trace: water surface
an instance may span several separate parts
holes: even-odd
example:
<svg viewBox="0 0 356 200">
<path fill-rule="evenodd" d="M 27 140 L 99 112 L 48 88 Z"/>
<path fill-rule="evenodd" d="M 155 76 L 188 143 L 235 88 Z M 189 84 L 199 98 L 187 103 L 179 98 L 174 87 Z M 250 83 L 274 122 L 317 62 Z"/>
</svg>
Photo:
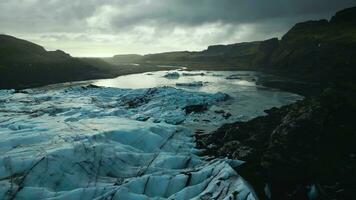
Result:
<svg viewBox="0 0 356 200">
<path fill-rule="evenodd" d="M 195 71 L 171 70 L 169 71 L 163 71 L 135 74 L 122 76 L 112 79 L 107 79 L 95 81 L 95 85 L 108 87 L 127 88 L 133 89 L 142 88 L 150 88 L 168 86 L 174 87 L 190 91 L 213 93 L 221 92 L 230 95 L 232 98 L 228 101 L 221 104 L 210 109 L 210 111 L 214 111 L 223 110 L 232 114 L 232 116 L 228 121 L 244 121 L 260 115 L 265 115 L 264 110 L 274 107 L 278 107 L 295 102 L 297 100 L 302 99 L 302 97 L 292 93 L 266 87 L 256 84 L 261 73 L 250 71 Z M 196 82 L 203 82 L 202 86 L 196 87 L 188 87 L 178 86 L 175 84 L 186 83 L 193 83 Z M 179 73 L 179 77 L 176 76 L 166 77 L 168 75 L 166 74 Z"/>
</svg>

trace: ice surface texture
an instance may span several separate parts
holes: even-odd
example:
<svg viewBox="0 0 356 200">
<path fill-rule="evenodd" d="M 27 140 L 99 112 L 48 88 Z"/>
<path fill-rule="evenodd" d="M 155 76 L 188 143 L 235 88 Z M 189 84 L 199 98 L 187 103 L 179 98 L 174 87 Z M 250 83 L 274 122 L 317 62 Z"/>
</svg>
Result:
<svg viewBox="0 0 356 200">
<path fill-rule="evenodd" d="M 185 83 L 176 83 L 176 86 L 191 87 L 202 87 L 203 86 L 203 82 L 201 81 L 195 81 L 197 82 Z"/>
<path fill-rule="evenodd" d="M 6 90 L 0 91 L 0 199 L 103 199 L 253 199 L 257 199 L 248 184 L 231 168 L 242 163 L 225 159 L 210 160 L 197 155 L 199 151 L 195 147 L 194 136 L 191 130 L 177 124 L 182 123 L 189 118 L 184 110 L 185 106 L 202 104 L 210 106 L 226 99 L 226 95 L 221 93 L 211 94 L 185 91 L 169 87 L 150 89 L 125 89 L 80 87 L 52 90 L 29 90 L 23 93 Z"/>
</svg>

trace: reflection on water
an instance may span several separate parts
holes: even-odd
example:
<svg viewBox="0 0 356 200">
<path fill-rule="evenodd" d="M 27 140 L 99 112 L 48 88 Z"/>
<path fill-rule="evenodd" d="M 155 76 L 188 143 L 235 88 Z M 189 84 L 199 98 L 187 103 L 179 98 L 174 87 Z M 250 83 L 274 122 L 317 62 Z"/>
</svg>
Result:
<svg viewBox="0 0 356 200">
<path fill-rule="evenodd" d="M 225 71 L 217 71 L 213 72 L 209 71 L 196 71 L 192 72 L 184 71 L 164 71 L 144 73 L 122 76 L 112 79 L 97 80 L 94 84 L 101 86 L 109 87 L 128 88 L 134 89 L 141 88 L 149 88 L 167 86 L 177 87 L 176 84 L 179 83 L 188 83 L 200 82 L 204 83 L 204 87 L 185 87 L 184 89 L 195 91 L 199 91 L 212 93 L 229 91 L 229 90 L 237 92 L 237 91 L 254 90 L 258 89 L 255 82 L 250 79 L 256 80 L 257 78 L 255 72 L 251 72 L 241 71 L 237 72 Z M 170 78 L 168 74 L 174 74 L 171 72 L 176 72 L 180 74 L 180 77 Z M 233 79 L 227 79 L 232 76 L 236 77 Z"/>
<path fill-rule="evenodd" d="M 229 94 L 229 95 L 234 98 L 218 108 L 212 108 L 216 110 L 221 109 L 230 112 L 233 116 L 230 121 L 242 120 L 246 120 L 250 118 L 249 116 L 256 116 L 264 114 L 264 110 L 273 107 L 277 107 L 291 103 L 302 98 L 302 97 L 295 94 L 272 89 L 257 85 L 256 84 L 259 75 L 257 72 L 247 71 L 194 71 L 172 70 L 170 71 L 164 71 L 144 73 L 122 76 L 112 79 L 99 80 L 94 83 L 95 85 L 107 87 L 128 88 L 134 89 L 141 88 L 148 88 L 169 86 L 191 91 L 212 93 L 221 92 Z M 170 78 L 165 75 L 173 72 L 178 72 L 180 77 Z M 194 83 L 202 82 L 204 85 L 194 85 Z"/>
</svg>

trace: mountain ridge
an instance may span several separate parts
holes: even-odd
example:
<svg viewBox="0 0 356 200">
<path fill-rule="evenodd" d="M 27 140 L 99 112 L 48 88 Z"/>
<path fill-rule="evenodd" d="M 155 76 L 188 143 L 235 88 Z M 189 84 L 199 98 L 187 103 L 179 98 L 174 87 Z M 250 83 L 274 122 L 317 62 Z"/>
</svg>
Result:
<svg viewBox="0 0 356 200">
<path fill-rule="evenodd" d="M 356 68 L 356 59 L 351 55 L 356 55 L 356 7 L 352 7 L 337 12 L 330 20 L 323 19 L 319 20 L 311 20 L 298 23 L 291 28 L 281 39 L 273 38 L 262 41 L 247 42 L 225 45 L 214 45 L 208 46 L 206 50 L 195 52 L 184 51 L 174 52 L 166 52 L 155 54 L 141 55 L 132 60 L 127 61 L 144 64 L 150 63 L 161 64 L 182 65 L 190 67 L 193 69 L 217 69 L 225 67 L 230 67 L 227 69 L 253 70 L 264 71 L 302 80 L 324 82 L 331 78 L 337 81 L 344 78 L 350 80 L 356 78 Z M 114 62 L 121 63 L 117 58 Z M 335 74 L 335 78 L 330 76 Z"/>
<path fill-rule="evenodd" d="M 5 35 L 0 35 L 0 67 L 0 88 L 20 88 L 33 87 L 60 82 L 90 79 L 95 77 L 95 74 L 100 72 L 98 69 L 91 65 L 83 62 L 79 59 L 71 57 L 70 55 L 60 50 L 52 51 L 47 51 L 41 46 L 34 43 L 11 36 Z"/>
<path fill-rule="evenodd" d="M 96 59 L 90 59 L 74 58 L 61 50 L 47 51 L 39 45 L 7 35 L 0 35 L 0 88 L 26 88 L 61 82 L 113 77 L 123 74 L 150 70 L 156 65 L 184 66 L 190 69 L 227 70 L 254 70 L 272 73 L 299 80 L 325 83 L 330 82 L 353 82 L 356 78 L 356 57 L 356 25 L 355 21 L 356 6 L 339 11 L 329 20 L 314 20 L 298 23 L 285 34 L 281 39 L 273 38 L 263 41 L 247 42 L 224 45 L 212 45 L 201 51 L 188 51 L 166 52 L 155 54 L 140 55 L 136 54 L 117 55 L 112 58 L 101 58 L 105 63 Z M 121 70 L 116 66 L 127 66 L 127 70 Z M 140 64 L 134 71 L 132 64 Z"/>
</svg>

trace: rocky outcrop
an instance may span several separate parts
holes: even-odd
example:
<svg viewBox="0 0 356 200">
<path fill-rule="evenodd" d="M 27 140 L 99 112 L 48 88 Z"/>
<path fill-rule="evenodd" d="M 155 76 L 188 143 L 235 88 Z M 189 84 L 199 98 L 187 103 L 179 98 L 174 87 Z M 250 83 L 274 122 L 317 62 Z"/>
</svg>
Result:
<svg viewBox="0 0 356 200">
<path fill-rule="evenodd" d="M 353 16 L 356 15 L 356 7 L 338 12 L 330 21 L 324 20 L 302 22 L 297 24 L 289 31 L 281 39 L 278 47 L 271 55 L 263 67 L 270 66 L 263 69 L 294 78 L 317 82 L 336 82 L 342 80 L 346 80 L 350 81 L 356 79 L 356 60 L 353 55 L 356 53 L 356 24 Z"/>
<path fill-rule="evenodd" d="M 318 194 L 318 199 L 352 199 L 356 182 L 356 134 L 356 125 L 353 120 L 356 113 L 356 98 L 355 91 L 343 92 L 339 90 L 327 90 L 321 97 L 308 99 L 278 109 L 274 108 L 267 111 L 268 115 L 256 118 L 250 121 L 224 125 L 212 134 L 198 137 L 198 144 L 206 150 L 206 154 L 221 157 L 227 156 L 231 158 L 247 161 L 238 172 L 249 181 L 256 189 L 262 199 L 268 198 L 269 194 L 271 199 L 308 199 L 308 196 Z"/>
<path fill-rule="evenodd" d="M 244 165 L 238 169 L 239 173 L 253 185 L 262 199 L 353 199 L 356 182 L 356 125 L 354 119 L 356 112 L 356 95 L 354 80 L 356 80 L 356 39 L 355 35 L 356 29 L 355 23 L 356 7 L 338 12 L 330 21 L 324 20 L 303 22 L 296 25 L 280 40 L 269 40 L 261 43 L 254 64 L 259 70 L 271 72 L 295 79 L 294 81 L 282 82 L 272 82 L 268 84 L 278 88 L 289 87 L 301 91 L 312 88 L 317 93 L 327 85 L 335 89 L 328 89 L 319 96 L 309 98 L 291 105 L 266 111 L 267 116 L 258 117 L 247 122 L 239 122 L 224 125 L 216 131 L 209 135 L 197 135 L 199 146 L 205 150 L 205 154 L 220 157 L 226 157 L 247 161 Z"/>
<path fill-rule="evenodd" d="M 329 22 L 334 23 L 350 23 L 354 24 L 356 23 L 355 18 L 356 20 L 356 13 L 355 11 L 356 7 L 351 7 L 353 8 L 348 8 L 340 11 L 336 13 L 336 15 L 332 17 L 331 21 Z"/>
<path fill-rule="evenodd" d="M 273 53 L 279 46 L 279 42 L 278 38 L 271 38 L 273 39 L 266 40 L 261 42 L 258 48 L 258 50 L 253 60 L 253 62 L 252 66 L 263 66 L 269 63 L 269 60 Z"/>
<path fill-rule="evenodd" d="M 258 42 L 246 42 L 233 44 L 225 45 L 213 45 L 208 47 L 206 51 L 205 49 L 202 53 L 208 55 L 214 55 L 231 56 L 233 57 L 238 56 L 236 57 L 244 56 L 252 54 L 254 54 L 260 45 L 261 42 L 257 41 Z"/>
</svg>

